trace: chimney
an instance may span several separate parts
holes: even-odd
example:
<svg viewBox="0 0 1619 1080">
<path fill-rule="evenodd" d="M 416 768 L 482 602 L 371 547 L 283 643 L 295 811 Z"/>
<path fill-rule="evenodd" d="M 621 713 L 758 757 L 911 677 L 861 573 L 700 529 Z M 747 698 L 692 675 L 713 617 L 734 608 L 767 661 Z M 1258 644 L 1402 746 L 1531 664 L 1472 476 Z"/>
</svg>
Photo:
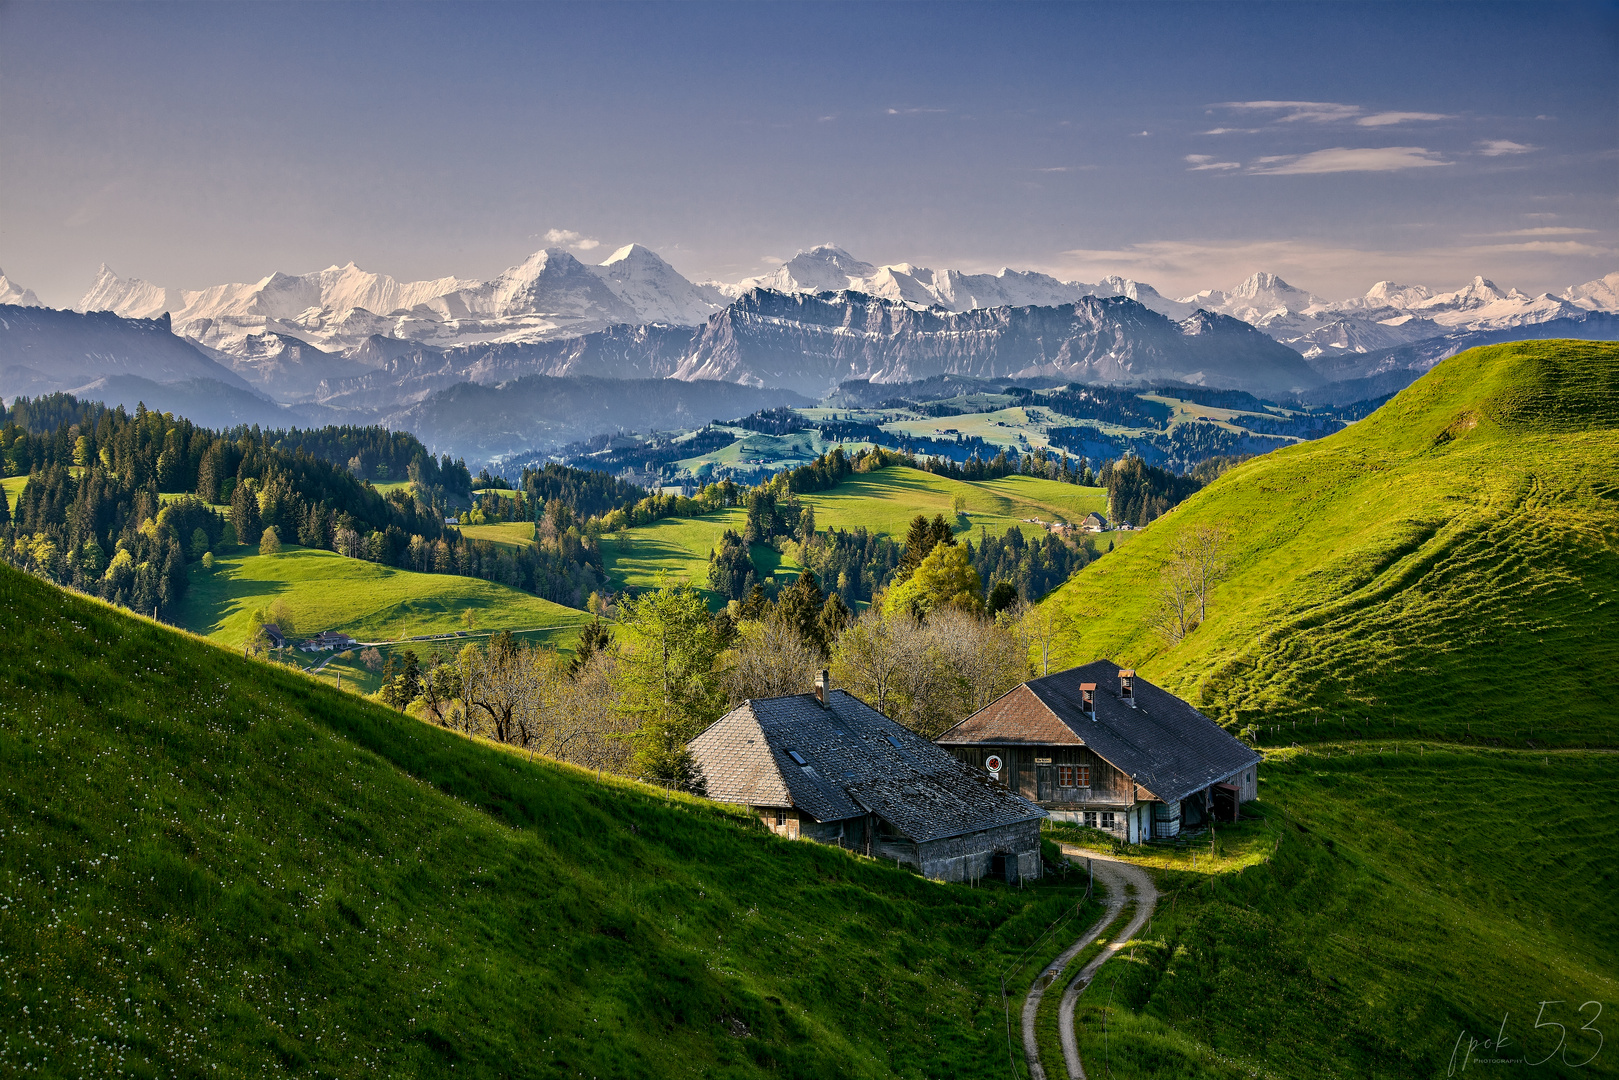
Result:
<svg viewBox="0 0 1619 1080">
<path fill-rule="evenodd" d="M 820 704 L 824 707 L 829 707 L 829 698 L 831 687 L 829 671 L 824 669 L 817 673 L 815 688 L 815 695 Z"/>
<path fill-rule="evenodd" d="M 1095 695 L 1096 683 L 1081 683 L 1082 703 L 1083 710 L 1088 719 L 1095 721 L 1096 717 Z"/>
<path fill-rule="evenodd" d="M 1119 675 L 1121 687 L 1120 692 L 1121 700 L 1132 708 L 1136 707 L 1133 685 L 1135 674 L 1134 669 L 1121 669 Z"/>
</svg>

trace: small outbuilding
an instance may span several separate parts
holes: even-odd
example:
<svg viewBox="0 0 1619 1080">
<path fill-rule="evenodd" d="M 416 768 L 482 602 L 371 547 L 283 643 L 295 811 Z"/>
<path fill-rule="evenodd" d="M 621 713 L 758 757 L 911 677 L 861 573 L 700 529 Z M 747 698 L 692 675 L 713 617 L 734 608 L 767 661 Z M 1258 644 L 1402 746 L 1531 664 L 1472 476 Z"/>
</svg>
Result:
<svg viewBox="0 0 1619 1080">
<path fill-rule="evenodd" d="M 847 691 L 831 689 L 823 671 L 815 693 L 744 701 L 687 744 L 711 799 L 748 806 L 773 831 L 788 838 L 815 840 L 916 867 L 925 876 L 954 882 L 1001 875 L 1010 882 L 1036 878 L 1041 872 L 1039 824 L 1045 814 L 1040 808 L 933 743 L 890 720 Z"/>
<path fill-rule="evenodd" d="M 1182 699 L 1108 660 L 1101 660 L 1022 684 L 943 734 L 937 742 L 956 757 L 1040 806 L 1054 819 L 1103 829 L 1130 843 L 1175 837 L 1186 827 L 1199 827 L 1212 820 L 1235 820 L 1242 803 L 1256 798 L 1260 755 Z"/>
</svg>

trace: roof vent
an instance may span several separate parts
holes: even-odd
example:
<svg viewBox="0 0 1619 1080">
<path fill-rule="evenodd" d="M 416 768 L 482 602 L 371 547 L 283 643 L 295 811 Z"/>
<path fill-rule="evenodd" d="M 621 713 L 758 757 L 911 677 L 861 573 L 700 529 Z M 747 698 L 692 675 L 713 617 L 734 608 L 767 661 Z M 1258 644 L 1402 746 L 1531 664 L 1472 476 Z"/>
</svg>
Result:
<svg viewBox="0 0 1619 1080">
<path fill-rule="evenodd" d="M 1136 702 L 1133 685 L 1136 672 L 1132 669 L 1121 669 L 1119 673 L 1120 683 L 1120 699 L 1132 708 L 1136 707 Z"/>
<path fill-rule="evenodd" d="M 1096 721 L 1096 711 L 1095 698 L 1096 684 L 1091 682 L 1081 684 L 1080 688 L 1082 696 L 1082 707 L 1085 715 L 1092 721 Z"/>
</svg>

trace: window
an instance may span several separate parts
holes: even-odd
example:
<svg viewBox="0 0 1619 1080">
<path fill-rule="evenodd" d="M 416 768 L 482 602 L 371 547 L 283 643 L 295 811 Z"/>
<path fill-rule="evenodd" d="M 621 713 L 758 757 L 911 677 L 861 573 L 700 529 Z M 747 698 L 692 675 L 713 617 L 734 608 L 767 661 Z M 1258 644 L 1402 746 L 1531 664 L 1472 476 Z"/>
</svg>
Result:
<svg viewBox="0 0 1619 1080">
<path fill-rule="evenodd" d="M 1057 767 L 1058 773 L 1058 785 L 1063 788 L 1090 787 L 1090 765 L 1060 765 Z"/>
<path fill-rule="evenodd" d="M 1115 828 L 1115 816 L 1114 812 L 1101 812 L 1101 828 L 1111 830 Z"/>
<path fill-rule="evenodd" d="M 784 809 L 777 808 L 774 813 L 775 820 L 774 823 L 776 827 L 781 827 L 785 825 L 786 821 L 786 814 Z"/>
<path fill-rule="evenodd" d="M 1097 827 L 1098 817 L 1097 812 L 1091 811 L 1083 812 L 1083 824 L 1087 827 L 1093 828 Z"/>
<path fill-rule="evenodd" d="M 788 749 L 786 752 L 791 759 L 799 766 L 807 766 L 808 762 L 799 752 L 793 749 Z"/>
</svg>

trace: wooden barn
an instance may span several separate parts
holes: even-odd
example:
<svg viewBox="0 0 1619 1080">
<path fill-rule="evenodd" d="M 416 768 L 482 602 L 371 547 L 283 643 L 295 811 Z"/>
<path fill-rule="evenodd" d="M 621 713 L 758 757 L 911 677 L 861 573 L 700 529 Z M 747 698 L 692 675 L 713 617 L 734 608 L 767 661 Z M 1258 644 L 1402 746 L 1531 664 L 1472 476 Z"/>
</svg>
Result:
<svg viewBox="0 0 1619 1080">
<path fill-rule="evenodd" d="M 997 876 L 1013 882 L 1041 875 L 1039 824 L 1044 813 L 1036 806 L 924 738 L 885 717 L 848 692 L 831 689 L 823 672 L 815 693 L 744 701 L 687 744 L 712 799 L 749 806 L 778 835 L 838 845 L 913 866 L 928 877 L 955 881 Z"/>
<path fill-rule="evenodd" d="M 1052 818 L 1107 830 L 1130 843 L 1177 836 L 1183 828 L 1199 827 L 1211 820 L 1235 820 L 1242 803 L 1256 798 L 1260 756 L 1185 701 L 1109 661 L 1102 660 L 1024 683 L 943 734 L 937 742 L 957 757 L 1042 807 Z"/>
</svg>

